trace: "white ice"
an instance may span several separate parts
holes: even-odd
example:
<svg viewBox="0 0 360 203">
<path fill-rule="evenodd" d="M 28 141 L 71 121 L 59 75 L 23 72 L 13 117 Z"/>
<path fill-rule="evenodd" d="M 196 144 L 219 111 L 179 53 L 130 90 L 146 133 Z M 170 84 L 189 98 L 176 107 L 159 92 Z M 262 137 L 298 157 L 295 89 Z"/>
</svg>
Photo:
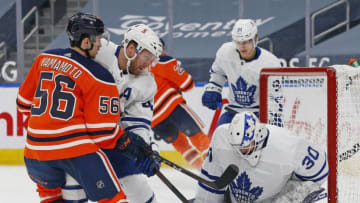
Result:
<svg viewBox="0 0 360 203">
<path fill-rule="evenodd" d="M 35 185 L 30 179 L 27 175 L 26 170 L 24 166 L 0 166 L 0 203 L 40 203 L 39 198 L 35 190 Z M 181 193 L 189 199 L 194 199 L 197 182 L 193 179 L 172 168 L 162 168 L 161 170 L 166 177 L 174 184 Z M 152 186 L 153 187 L 159 203 L 180 203 L 181 201 L 162 183 L 160 179 L 155 176 L 149 179 L 149 181 Z"/>
</svg>

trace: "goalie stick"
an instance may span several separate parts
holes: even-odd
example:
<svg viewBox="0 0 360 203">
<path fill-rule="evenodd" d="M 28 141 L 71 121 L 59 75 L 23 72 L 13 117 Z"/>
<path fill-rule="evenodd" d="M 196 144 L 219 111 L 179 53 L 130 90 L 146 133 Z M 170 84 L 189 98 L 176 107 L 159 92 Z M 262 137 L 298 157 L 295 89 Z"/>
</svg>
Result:
<svg viewBox="0 0 360 203">
<path fill-rule="evenodd" d="M 224 172 L 217 180 L 213 181 L 209 181 L 201 177 L 182 167 L 168 160 L 153 152 L 150 152 L 152 157 L 183 173 L 196 180 L 214 189 L 218 190 L 223 188 L 233 181 L 232 180 L 237 176 L 239 170 L 237 166 L 233 164 L 229 165 Z"/>
<path fill-rule="evenodd" d="M 186 197 L 182 195 L 178 189 L 159 171 L 161 170 L 157 170 L 155 174 L 159 177 L 159 178 L 173 193 L 184 203 L 190 203 L 190 201 L 186 199 Z"/>
</svg>

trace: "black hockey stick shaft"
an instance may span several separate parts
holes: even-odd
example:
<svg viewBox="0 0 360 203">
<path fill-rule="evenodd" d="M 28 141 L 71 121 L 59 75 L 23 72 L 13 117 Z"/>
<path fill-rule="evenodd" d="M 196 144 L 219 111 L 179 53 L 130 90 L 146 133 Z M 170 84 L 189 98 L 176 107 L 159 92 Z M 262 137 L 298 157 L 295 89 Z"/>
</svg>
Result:
<svg viewBox="0 0 360 203">
<path fill-rule="evenodd" d="M 234 114 L 239 113 L 239 112 L 227 106 L 225 106 L 224 109 L 229 112 Z"/>
<path fill-rule="evenodd" d="M 239 170 L 237 166 L 232 164 L 228 166 L 224 172 L 217 180 L 213 181 L 209 181 L 201 177 L 182 167 L 174 163 L 167 159 L 162 157 L 159 155 L 155 153 L 151 152 L 153 157 L 154 158 L 181 172 L 198 181 L 212 188 L 217 189 L 221 189 L 231 183 L 233 179 L 237 176 Z"/>
<path fill-rule="evenodd" d="M 158 169 L 156 172 L 156 174 L 160 179 L 174 194 L 184 203 L 189 203 L 189 202 L 186 198 L 186 197 L 182 195 L 180 191 L 163 175 Z"/>
</svg>

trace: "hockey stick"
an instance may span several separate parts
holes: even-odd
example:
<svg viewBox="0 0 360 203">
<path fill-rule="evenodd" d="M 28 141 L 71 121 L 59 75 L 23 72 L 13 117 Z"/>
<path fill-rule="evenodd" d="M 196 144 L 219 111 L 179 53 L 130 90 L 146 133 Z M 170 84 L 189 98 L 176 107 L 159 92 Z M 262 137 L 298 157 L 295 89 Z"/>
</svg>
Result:
<svg viewBox="0 0 360 203">
<path fill-rule="evenodd" d="M 302 202 L 303 203 L 311 203 L 315 202 L 315 200 L 319 195 L 320 194 L 326 189 L 323 188 L 319 188 L 321 189 L 312 192 L 306 196 Z"/>
<path fill-rule="evenodd" d="M 237 176 L 239 170 L 237 166 L 233 164 L 229 165 L 224 172 L 217 180 L 213 181 L 209 181 L 201 177 L 182 167 L 168 160 L 153 152 L 150 152 L 152 157 L 183 173 L 200 182 L 210 187 L 218 190 L 223 188 L 233 181 L 232 180 Z"/>
<path fill-rule="evenodd" d="M 190 201 L 186 199 L 186 197 L 182 195 L 178 189 L 161 173 L 159 169 L 158 171 L 157 169 L 156 174 L 159 178 L 173 193 L 184 203 L 190 203 Z"/>
<path fill-rule="evenodd" d="M 215 130 L 221 114 L 222 108 L 223 105 L 228 103 L 230 102 L 226 99 L 222 99 L 222 103 L 217 103 L 217 107 L 214 114 L 209 130 L 208 135 L 210 142 L 212 137 L 212 136 Z"/>
<path fill-rule="evenodd" d="M 229 112 L 235 114 L 240 113 L 246 111 L 253 112 L 254 114 L 254 109 L 248 108 L 242 108 L 238 110 L 235 109 L 228 106 L 225 106 L 224 109 Z"/>
<path fill-rule="evenodd" d="M 229 112 L 234 114 L 239 113 L 238 111 L 234 110 L 235 109 L 228 107 L 230 106 L 225 106 L 224 109 Z"/>
</svg>

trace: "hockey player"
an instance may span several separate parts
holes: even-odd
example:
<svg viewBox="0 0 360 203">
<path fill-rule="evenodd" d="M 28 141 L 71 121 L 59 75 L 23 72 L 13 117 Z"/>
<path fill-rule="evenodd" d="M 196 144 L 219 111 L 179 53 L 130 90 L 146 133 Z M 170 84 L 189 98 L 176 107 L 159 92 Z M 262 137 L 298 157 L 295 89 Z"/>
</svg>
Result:
<svg viewBox="0 0 360 203">
<path fill-rule="evenodd" d="M 108 42 L 102 38 L 102 45 L 95 59 L 99 63 L 109 70 L 115 79 L 120 96 L 120 101 L 121 113 L 120 124 L 123 129 L 132 132 L 141 137 L 151 146 L 156 147 L 157 145 L 151 141 L 150 133 L 151 129 L 151 122 L 153 111 L 154 96 L 156 92 L 156 84 L 152 76 L 147 69 L 151 64 L 157 60 L 162 50 L 162 46 L 157 35 L 147 26 L 143 24 L 137 24 L 129 28 L 124 34 L 124 39 L 122 45 L 117 45 L 112 42 Z M 141 162 L 137 162 L 133 159 L 126 156 L 120 150 L 104 150 L 111 162 L 127 197 L 129 201 L 134 203 L 157 202 L 154 194 L 142 172 L 148 176 L 154 175 L 154 169 L 158 170 L 160 166 L 159 161 L 152 167 L 147 166 L 149 161 Z M 68 202 L 86 202 L 86 194 L 72 177 L 67 176 L 67 184 L 63 189 L 64 199 Z M 141 193 L 138 192 L 141 188 Z"/>
<path fill-rule="evenodd" d="M 186 104 L 186 102 L 181 93 L 191 90 L 194 86 L 194 83 L 190 74 L 185 71 L 181 66 L 179 61 L 171 57 L 166 55 L 164 40 L 161 40 L 163 45 L 163 52 L 159 62 L 149 70 L 153 73 L 157 86 L 157 91 L 155 97 L 154 113 L 153 117 L 152 126 L 155 138 L 162 139 L 167 143 L 171 143 L 177 151 L 181 153 L 184 159 L 195 168 L 200 169 L 203 161 L 203 157 L 205 157 L 209 146 L 209 139 L 203 132 L 203 124 L 195 113 Z"/>
<path fill-rule="evenodd" d="M 120 117 L 119 94 L 114 80 L 109 71 L 93 60 L 101 46 L 100 38 L 104 31 L 104 25 L 101 19 L 93 15 L 80 12 L 72 16 L 69 20 L 67 27 L 71 48 L 48 50 L 38 56 L 33 64 L 29 73 L 19 90 L 17 104 L 19 110 L 29 116 L 24 158 L 27 171 L 30 177 L 38 186 L 38 190 L 42 203 L 53 202 L 62 202 L 61 188 L 65 183 L 65 173 L 69 174 L 77 180 L 85 191 L 90 200 L 101 202 L 127 202 L 125 194 L 103 149 L 111 149 L 115 148 L 138 160 L 145 160 L 147 156 L 145 151 L 150 149 L 143 139 L 131 132 L 125 132 L 116 124 Z"/>
<path fill-rule="evenodd" d="M 210 70 L 210 79 L 208 84 L 204 88 L 204 92 L 202 96 L 202 104 L 210 109 L 215 110 L 222 101 L 222 88 L 227 81 L 229 84 L 229 93 L 228 98 L 230 107 L 240 111 L 253 111 L 258 117 L 259 105 L 259 77 L 261 69 L 267 67 L 281 67 L 280 62 L 277 57 L 268 51 L 257 46 L 258 38 L 257 27 L 254 21 L 249 19 L 239 19 L 234 25 L 232 31 L 232 42 L 224 43 L 217 52 L 215 60 Z M 226 112 L 221 115 L 218 124 L 218 126 L 224 123 L 230 123 L 234 115 L 234 113 Z"/>
<path fill-rule="evenodd" d="M 310 193 L 319 189 L 321 184 L 326 180 L 328 173 L 328 166 L 326 153 L 300 136 L 296 136 L 286 129 L 271 125 L 262 124 L 252 112 L 236 113 L 231 123 L 222 125 L 217 128 L 214 133 L 208 155 L 205 160 L 201 172 L 203 177 L 212 180 L 217 178 L 229 164 L 234 164 L 239 167 L 239 171 L 238 175 L 230 185 L 221 190 L 214 190 L 200 183 L 199 182 L 195 202 L 217 203 L 224 202 L 224 194 L 227 189 L 232 203 L 241 202 L 301 202 Z M 283 190 L 287 192 L 280 192 Z"/>
</svg>

